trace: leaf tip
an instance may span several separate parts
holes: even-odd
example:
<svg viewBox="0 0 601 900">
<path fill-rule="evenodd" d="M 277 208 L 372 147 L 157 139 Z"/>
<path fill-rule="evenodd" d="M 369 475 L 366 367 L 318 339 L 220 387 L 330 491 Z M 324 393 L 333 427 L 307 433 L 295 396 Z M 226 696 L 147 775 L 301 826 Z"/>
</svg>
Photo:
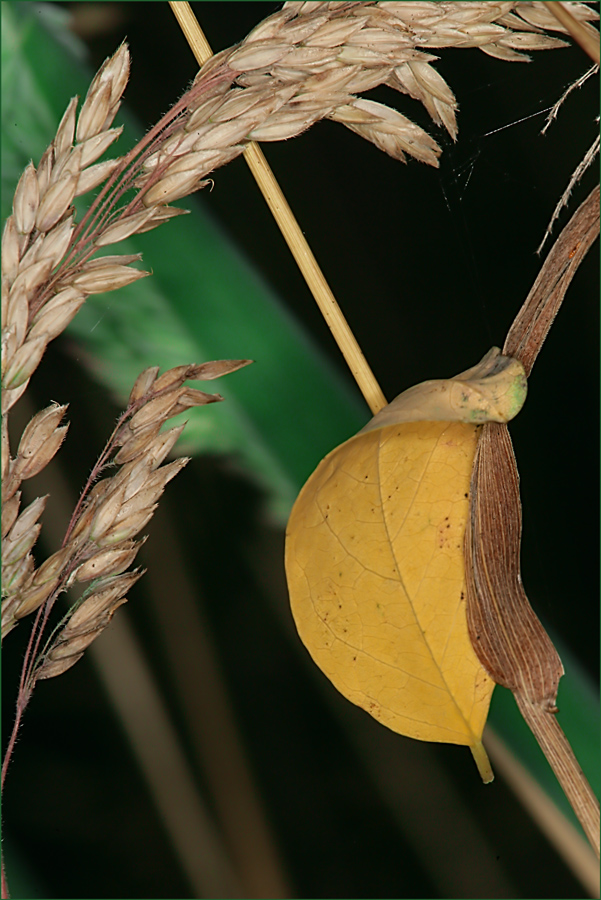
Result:
<svg viewBox="0 0 601 900">
<path fill-rule="evenodd" d="M 485 784 L 491 783 L 494 779 L 494 774 L 486 751 L 481 741 L 469 746 L 483 782 Z"/>
</svg>

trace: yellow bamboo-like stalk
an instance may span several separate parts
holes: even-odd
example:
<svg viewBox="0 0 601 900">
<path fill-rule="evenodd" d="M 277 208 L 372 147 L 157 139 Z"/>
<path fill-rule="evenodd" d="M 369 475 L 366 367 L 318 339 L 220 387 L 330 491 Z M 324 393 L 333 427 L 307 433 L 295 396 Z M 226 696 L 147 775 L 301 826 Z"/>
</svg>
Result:
<svg viewBox="0 0 601 900">
<path fill-rule="evenodd" d="M 245 151 L 245 159 L 293 256 L 361 391 L 373 414 L 386 406 L 387 401 L 356 340 L 351 329 L 342 312 L 260 148 L 255 142 L 250 142 Z M 197 60 L 201 65 L 213 55 L 212 50 L 187 0 L 170 0 L 170 6 Z"/>
<path fill-rule="evenodd" d="M 568 31 L 581 47 L 598 66 L 600 62 L 600 51 L 599 42 L 582 23 L 577 20 L 561 2 L 543 0 L 544 4 L 551 13 Z"/>
</svg>

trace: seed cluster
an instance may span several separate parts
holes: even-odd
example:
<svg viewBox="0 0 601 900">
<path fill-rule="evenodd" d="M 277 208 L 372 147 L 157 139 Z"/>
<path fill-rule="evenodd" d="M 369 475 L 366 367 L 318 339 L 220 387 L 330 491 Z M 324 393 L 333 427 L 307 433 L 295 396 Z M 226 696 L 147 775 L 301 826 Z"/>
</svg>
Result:
<svg viewBox="0 0 601 900">
<path fill-rule="evenodd" d="M 435 167 L 441 150 L 435 139 L 392 107 L 355 96 L 383 84 L 421 101 L 435 123 L 457 137 L 456 100 L 452 90 L 431 64 L 438 58 L 429 51 L 444 47 L 475 48 L 506 61 L 528 61 L 525 52 L 565 46 L 564 42 L 542 32 L 564 30 L 542 3 L 512 2 L 385 2 L 379 3 L 291 2 L 257 26 L 241 44 L 215 55 L 199 72 L 195 84 L 219 73 L 230 74 L 213 91 L 190 104 L 182 125 L 144 163 L 145 174 L 136 183 L 147 188 L 143 203 L 169 202 L 205 185 L 208 173 L 242 153 L 248 141 L 280 141 L 296 136 L 324 117 L 341 123 L 393 157 L 405 162 L 408 155 Z M 598 18 L 596 13 L 581 3 L 570 3 L 570 12 L 581 21 Z"/>
</svg>

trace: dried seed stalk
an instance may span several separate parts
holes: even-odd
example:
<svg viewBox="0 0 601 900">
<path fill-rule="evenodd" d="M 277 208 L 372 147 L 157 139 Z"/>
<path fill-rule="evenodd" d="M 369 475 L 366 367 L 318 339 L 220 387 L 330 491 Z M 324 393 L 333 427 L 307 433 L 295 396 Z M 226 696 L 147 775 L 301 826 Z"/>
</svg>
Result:
<svg viewBox="0 0 601 900">
<path fill-rule="evenodd" d="M 533 365 L 563 300 L 568 287 L 585 255 L 599 235 L 599 189 L 597 186 L 581 205 L 564 228 L 549 253 L 522 307 L 516 316 L 508 332 L 503 349 L 505 355 L 513 356 L 522 362 L 527 375 L 531 372 Z"/>
<path fill-rule="evenodd" d="M 248 365 L 248 360 L 224 360 L 197 365 L 178 366 L 158 377 L 158 366 L 143 371 L 134 385 L 126 411 L 122 414 L 84 489 L 69 524 L 61 549 L 35 570 L 29 552 L 37 534 L 36 520 L 43 508 L 45 499 L 35 501 L 16 519 L 13 501 L 7 516 L 6 564 L 17 568 L 17 575 L 8 587 L 2 602 L 2 633 L 8 633 L 20 619 L 38 610 L 26 651 L 19 689 L 15 721 L 2 767 L 2 786 L 23 714 L 37 681 L 59 675 L 77 662 L 88 645 L 107 627 L 116 609 L 127 600 L 127 593 L 143 573 L 139 570 L 127 571 L 145 539 L 133 540 L 151 518 L 165 486 L 189 460 L 184 458 L 162 465 L 185 426 L 162 432 L 161 427 L 173 416 L 189 408 L 221 400 L 220 395 L 212 395 L 185 385 L 187 380 L 210 380 Z M 71 607 L 40 651 L 41 639 L 57 597 L 77 582 L 90 584 L 80 600 Z M 22 441 L 35 443 L 49 416 L 37 423 L 35 417 L 25 431 Z M 115 474 L 96 482 L 109 463 L 121 466 Z M 20 456 L 8 463 L 9 471 L 17 465 Z M 57 407 L 54 417 L 62 416 L 65 408 Z"/>
<path fill-rule="evenodd" d="M 283 140 L 298 135 L 324 116 L 340 122 L 403 162 L 407 154 L 436 167 L 440 148 L 427 133 L 389 107 L 357 98 L 357 94 L 383 83 L 422 102 L 435 123 L 457 136 L 454 93 L 430 64 L 436 57 L 426 51 L 444 46 L 475 47 L 504 60 L 528 60 L 521 51 L 560 47 L 563 42 L 542 33 L 543 29 L 566 31 L 544 7 L 523 3 L 445 3 L 350 3 L 286 3 L 283 9 L 266 19 L 241 43 L 216 55 L 203 66 L 196 79 L 197 83 L 218 72 L 229 72 L 230 80 L 198 104 L 190 104 L 180 128 L 172 133 L 167 143 L 145 160 L 145 174 L 136 183 L 147 188 L 146 203 L 172 197 L 225 161 L 220 156 L 227 151 L 228 159 L 242 152 L 249 141 Z M 585 23 L 597 15 L 582 4 L 570 4 L 574 16 Z M 162 167 L 161 177 L 156 179 L 156 167 Z"/>
<path fill-rule="evenodd" d="M 35 416 L 24 431 L 15 460 L 9 458 L 4 483 L 6 498 L 3 526 L 3 568 L 2 633 L 3 637 L 25 616 L 46 604 L 46 618 L 57 595 L 73 583 L 101 579 L 78 612 L 76 635 L 70 620 L 56 639 L 60 644 L 61 672 L 68 667 L 66 645 L 71 645 L 75 637 L 101 633 L 130 584 L 117 578 L 132 563 L 139 546 L 131 540 L 147 523 L 166 484 L 188 460 L 177 460 L 167 465 L 162 464 L 183 430 L 183 426 L 164 432 L 160 430 L 168 419 L 191 407 L 221 400 L 220 395 L 212 395 L 186 386 L 186 381 L 214 379 L 246 365 L 249 361 L 220 361 L 196 365 L 181 365 L 157 377 L 159 368 L 153 367 L 140 374 L 132 391 L 129 403 L 91 474 L 70 522 L 62 547 L 36 570 L 30 552 L 39 530 L 37 521 L 46 500 L 37 500 L 18 516 L 18 489 L 22 479 L 36 474 L 54 453 L 63 439 L 66 428 L 59 425 L 66 408 L 55 405 Z M 36 670 L 36 679 L 58 674 L 58 667 L 49 664 L 56 656 L 52 647 L 47 650 L 45 663 Z M 112 477 L 96 481 L 113 457 L 120 470 Z M 111 601 L 99 608 L 96 594 L 111 586 Z M 83 633 L 82 609 L 96 610 Z M 119 584 L 124 591 L 114 591 Z"/>
</svg>

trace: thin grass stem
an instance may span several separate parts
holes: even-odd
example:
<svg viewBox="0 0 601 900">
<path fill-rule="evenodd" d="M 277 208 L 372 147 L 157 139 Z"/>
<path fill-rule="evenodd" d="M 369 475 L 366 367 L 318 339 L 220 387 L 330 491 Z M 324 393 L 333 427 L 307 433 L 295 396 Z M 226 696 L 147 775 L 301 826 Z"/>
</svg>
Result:
<svg viewBox="0 0 601 900">
<path fill-rule="evenodd" d="M 387 405 L 387 401 L 306 240 L 273 173 L 270 168 L 259 146 L 251 141 L 244 152 L 245 159 L 290 250 L 367 403 L 374 414 Z M 199 64 L 204 63 L 214 54 L 187 0 L 170 0 L 170 6 Z"/>
<path fill-rule="evenodd" d="M 552 15 L 564 26 L 574 39 L 598 66 L 600 62 L 600 50 L 598 38 L 595 38 L 585 26 L 577 20 L 561 2 L 548 2 L 548 0 L 544 0 L 544 4 Z"/>
<path fill-rule="evenodd" d="M 599 803 L 591 788 L 555 715 L 530 702 L 525 698 L 515 694 L 516 701 L 521 713 L 537 740 L 565 793 L 598 859 L 600 851 L 599 828 Z"/>
</svg>

